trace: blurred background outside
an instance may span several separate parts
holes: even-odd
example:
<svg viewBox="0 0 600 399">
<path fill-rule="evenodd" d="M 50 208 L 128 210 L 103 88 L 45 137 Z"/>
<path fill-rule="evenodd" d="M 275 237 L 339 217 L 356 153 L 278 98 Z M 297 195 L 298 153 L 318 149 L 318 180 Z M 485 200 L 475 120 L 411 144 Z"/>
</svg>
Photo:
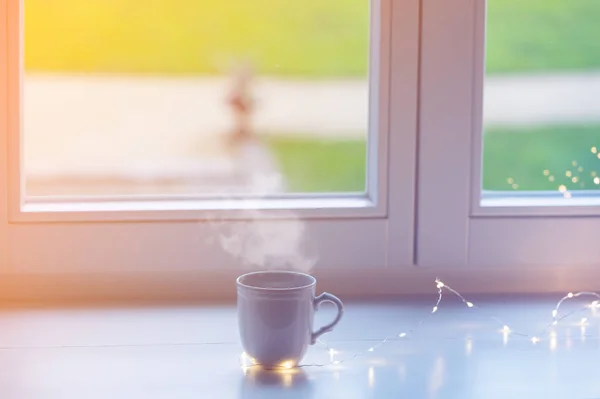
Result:
<svg viewBox="0 0 600 399">
<path fill-rule="evenodd" d="M 27 195 L 73 195 L 199 193 L 217 194 L 241 183 L 249 173 L 282 173 L 286 184 L 280 189 L 287 192 L 359 192 L 364 190 L 368 115 L 369 0 L 226 0 L 222 2 L 203 0 L 25 0 L 23 128 Z M 600 158 L 600 77 L 600 1 L 596 0 L 488 0 L 483 188 L 490 190 L 564 190 L 599 188 Z"/>
</svg>

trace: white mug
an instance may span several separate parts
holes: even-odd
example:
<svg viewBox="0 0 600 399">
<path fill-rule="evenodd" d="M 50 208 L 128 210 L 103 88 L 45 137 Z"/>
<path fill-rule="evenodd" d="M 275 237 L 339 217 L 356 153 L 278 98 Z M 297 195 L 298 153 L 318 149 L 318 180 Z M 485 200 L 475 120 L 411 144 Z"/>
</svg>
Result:
<svg viewBox="0 0 600 399">
<path fill-rule="evenodd" d="M 332 329 L 341 319 L 343 312 L 343 303 L 336 297 L 328 293 L 324 293 L 315 298 L 316 279 L 308 274 L 289 271 L 264 271 L 250 273 L 240 276 L 237 280 L 237 302 L 238 318 L 241 341 L 246 354 L 252 362 L 266 368 L 294 367 L 301 361 L 309 345 L 315 344 L 318 337 Z M 332 302 L 337 308 L 337 315 L 331 323 L 313 332 L 314 313 L 321 302 Z"/>
</svg>

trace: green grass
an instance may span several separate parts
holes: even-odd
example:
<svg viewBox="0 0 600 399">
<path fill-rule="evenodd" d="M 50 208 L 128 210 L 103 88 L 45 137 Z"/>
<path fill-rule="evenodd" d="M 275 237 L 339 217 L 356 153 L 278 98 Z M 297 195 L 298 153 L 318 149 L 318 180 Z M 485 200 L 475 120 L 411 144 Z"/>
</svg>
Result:
<svg viewBox="0 0 600 399">
<path fill-rule="evenodd" d="M 219 73 L 233 60 L 250 59 L 265 74 L 319 77 L 365 76 L 367 69 L 368 31 L 368 0 L 227 0 L 223 2 L 212 0 L 25 0 L 25 64 L 28 71 L 178 74 Z M 488 0 L 488 33 L 487 68 L 490 73 L 549 70 L 574 70 L 600 68 L 600 0 Z"/>
<path fill-rule="evenodd" d="M 596 0 L 488 0 L 487 27 L 487 69 L 489 73 L 551 70 L 576 70 L 600 68 L 600 1 Z"/>
<path fill-rule="evenodd" d="M 511 184 L 507 183 L 509 178 L 513 179 L 519 190 L 557 190 L 560 185 L 565 185 L 569 190 L 584 189 L 600 189 L 593 181 L 595 174 L 600 175 L 600 159 L 591 150 L 595 145 L 600 151 L 600 125 L 595 126 L 575 126 L 514 129 L 488 129 L 484 137 L 483 188 L 491 190 L 512 190 Z M 575 183 L 571 182 L 573 177 L 579 180 Z M 549 176 L 544 176 L 545 169 L 549 172 Z M 571 172 L 571 177 L 567 177 L 567 171 Z M 554 175 L 554 182 L 549 177 Z"/>
<path fill-rule="evenodd" d="M 514 190 L 508 180 L 512 179 L 518 186 L 517 190 L 557 190 L 560 185 L 565 185 L 569 190 L 586 189 L 600 189 L 600 185 L 594 184 L 594 177 L 600 174 L 600 160 L 596 154 L 592 153 L 591 148 L 596 147 L 600 152 L 600 125 L 508 129 L 488 129 L 484 136 L 483 188 L 489 190 Z M 270 138 L 268 143 L 277 158 L 289 184 L 288 189 L 294 192 L 352 192 L 363 191 L 365 187 L 366 148 L 364 140 L 340 141 L 332 141 L 308 139 Z M 572 177 L 577 177 L 577 183 L 572 182 Z M 571 171 L 571 177 L 566 176 L 567 171 Z M 548 170 L 549 175 L 544 175 L 544 170 Z M 550 176 L 554 176 L 554 181 L 550 181 Z"/>
<path fill-rule="evenodd" d="M 268 143 L 280 165 L 288 184 L 288 191 L 297 192 L 361 192 L 365 190 L 366 168 L 366 148 L 364 140 L 341 141 L 331 141 L 307 139 L 275 138 L 270 138 Z"/>
</svg>

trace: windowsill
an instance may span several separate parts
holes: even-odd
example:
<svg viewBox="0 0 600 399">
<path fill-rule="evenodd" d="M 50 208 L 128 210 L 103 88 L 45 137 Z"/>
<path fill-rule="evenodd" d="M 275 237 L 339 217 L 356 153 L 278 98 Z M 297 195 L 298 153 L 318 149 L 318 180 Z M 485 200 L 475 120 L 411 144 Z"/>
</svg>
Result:
<svg viewBox="0 0 600 399">
<path fill-rule="evenodd" d="M 293 398 L 418 398 L 431 397 L 455 399 L 509 397 L 517 391 L 532 399 L 555 397 L 599 397 L 595 367 L 587 367 L 597 361 L 597 340 L 580 335 L 580 327 L 568 327 L 578 321 L 567 320 L 555 339 L 546 335 L 535 345 L 526 337 L 511 334 L 504 338 L 500 324 L 486 316 L 493 315 L 520 332 L 536 334 L 547 325 L 550 311 L 556 303 L 555 297 L 469 297 L 481 310 L 465 307 L 459 302 L 445 297 L 434 317 L 429 317 L 437 296 L 434 292 L 427 296 L 365 303 L 346 301 L 346 311 L 339 325 L 321 339 L 334 349 L 334 360 L 348 359 L 358 352 L 365 354 L 333 366 L 327 347 L 321 344 L 310 347 L 302 363 L 324 365 L 274 373 L 254 368 L 242 369 L 239 359 L 241 351 L 235 306 L 168 306 L 12 309 L 0 311 L 2 357 L 8 377 L 0 385 L 6 398 L 72 399 L 84 397 L 129 398 Z M 315 327 L 331 319 L 334 310 L 324 305 L 315 315 Z M 589 334 L 593 336 L 598 318 L 588 312 Z M 367 350 L 380 342 L 386 335 L 392 338 L 371 353 Z M 418 327 L 410 337 L 398 338 L 399 333 Z"/>
</svg>

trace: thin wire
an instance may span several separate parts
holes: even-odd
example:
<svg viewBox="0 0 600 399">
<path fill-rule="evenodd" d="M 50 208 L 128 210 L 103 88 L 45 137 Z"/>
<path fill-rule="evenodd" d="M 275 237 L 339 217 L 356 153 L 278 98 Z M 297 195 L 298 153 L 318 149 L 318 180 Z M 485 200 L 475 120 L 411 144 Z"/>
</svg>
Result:
<svg viewBox="0 0 600 399">
<path fill-rule="evenodd" d="M 552 311 L 552 320 L 539 334 L 534 335 L 516 330 L 513 330 L 499 318 L 495 316 L 486 316 L 497 324 L 501 326 L 503 334 L 510 334 L 531 340 L 533 344 L 537 344 L 554 328 L 561 322 L 576 314 L 589 310 L 600 309 L 600 294 L 595 292 L 585 291 L 574 293 L 569 293 L 560 299 Z M 435 283 L 438 295 L 435 303 L 427 317 L 420 320 L 413 328 L 397 334 L 387 336 L 367 349 L 353 354 L 345 358 L 334 360 L 333 358 L 337 351 L 328 344 L 320 339 L 316 340 L 319 344 L 323 345 L 330 355 L 330 363 L 320 363 L 302 364 L 295 366 L 275 366 L 270 369 L 283 370 L 293 368 L 322 367 L 330 365 L 336 365 L 352 361 L 358 357 L 366 355 L 373 352 L 390 341 L 396 341 L 408 338 L 416 333 L 427 320 L 438 312 L 443 299 L 443 290 L 446 290 L 461 300 L 463 304 L 469 308 L 482 312 L 483 310 L 468 300 L 461 294 L 443 282 L 439 278 L 435 278 Z M 581 297 L 591 297 L 597 298 L 591 304 L 583 308 L 571 311 L 563 315 L 559 315 L 558 313 L 563 303 L 569 300 Z M 260 367 L 260 364 L 253 363 L 248 366 L 245 361 L 248 356 L 243 352 L 239 359 L 243 369 L 246 370 L 255 367 Z M 584 335 L 582 337 L 600 338 L 600 336 Z M 583 318 L 580 325 L 584 327 L 587 319 Z M 557 339 L 556 335 L 552 338 Z"/>
</svg>

